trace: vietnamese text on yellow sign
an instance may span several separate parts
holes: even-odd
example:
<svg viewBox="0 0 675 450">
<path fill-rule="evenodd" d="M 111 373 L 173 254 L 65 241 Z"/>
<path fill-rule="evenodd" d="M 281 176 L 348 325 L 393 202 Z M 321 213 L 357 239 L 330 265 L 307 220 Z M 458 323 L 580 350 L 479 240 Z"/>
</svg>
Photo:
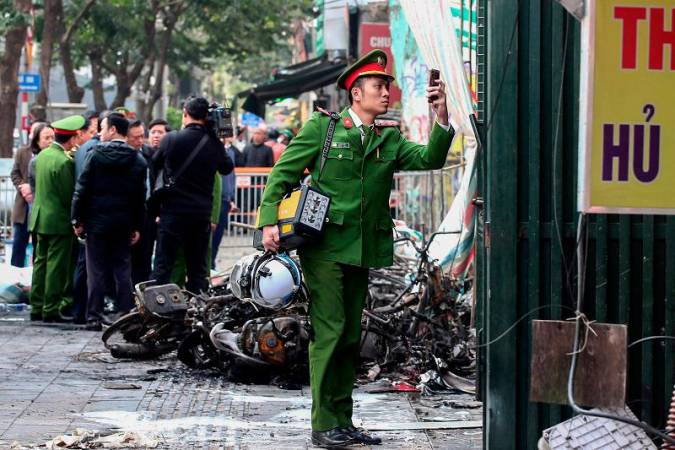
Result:
<svg viewBox="0 0 675 450">
<path fill-rule="evenodd" d="M 585 191 L 582 209 L 591 212 L 675 213 L 675 0 L 591 0 L 588 5 L 590 15 L 585 19 L 590 21 L 589 59 L 590 77 L 588 81 L 588 104 L 585 147 L 586 155 Z"/>
</svg>

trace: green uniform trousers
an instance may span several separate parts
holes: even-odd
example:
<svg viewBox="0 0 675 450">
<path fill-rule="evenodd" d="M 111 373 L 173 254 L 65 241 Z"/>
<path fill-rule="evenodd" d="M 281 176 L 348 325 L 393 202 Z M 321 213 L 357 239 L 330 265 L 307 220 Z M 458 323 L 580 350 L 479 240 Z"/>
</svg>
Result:
<svg viewBox="0 0 675 450">
<path fill-rule="evenodd" d="M 180 248 L 177 253 L 176 260 L 170 278 L 170 282 L 177 285 L 182 288 L 184 288 L 186 283 L 187 271 L 184 249 Z M 212 252 L 211 245 L 212 239 L 212 235 L 210 236 L 208 246 L 207 255 L 207 259 L 208 265 L 206 266 L 210 269 L 211 260 Z"/>
<path fill-rule="evenodd" d="M 72 282 L 74 266 L 73 249 L 74 236 L 72 234 L 66 235 L 58 235 L 37 233 L 37 243 L 35 251 L 30 299 L 32 316 L 53 317 L 57 316 L 60 311 L 64 311 L 73 306 L 72 287 Z"/>
<path fill-rule="evenodd" d="M 339 427 L 351 426 L 353 406 L 352 394 L 359 357 L 361 333 L 361 318 L 368 287 L 368 269 L 334 262 L 301 256 L 301 264 L 305 281 L 310 293 L 310 316 L 315 338 L 309 346 L 310 370 L 310 384 L 312 396 L 311 423 L 313 431 L 324 431 Z"/>
</svg>

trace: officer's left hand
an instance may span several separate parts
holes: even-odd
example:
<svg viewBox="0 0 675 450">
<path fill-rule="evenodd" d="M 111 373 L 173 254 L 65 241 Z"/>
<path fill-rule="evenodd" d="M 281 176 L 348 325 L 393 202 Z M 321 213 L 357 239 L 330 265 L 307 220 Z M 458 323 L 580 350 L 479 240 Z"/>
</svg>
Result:
<svg viewBox="0 0 675 450">
<path fill-rule="evenodd" d="M 436 95 L 436 99 L 431 103 L 432 108 L 436 114 L 436 118 L 440 125 L 448 125 L 449 122 L 447 106 L 446 102 L 445 85 L 442 80 L 438 80 L 435 86 L 427 86 L 426 90 L 427 96 L 427 100 Z"/>
<path fill-rule="evenodd" d="M 276 253 L 279 249 L 280 244 L 279 235 L 279 229 L 277 225 L 269 225 L 262 228 L 263 236 L 262 243 L 265 250 L 269 252 Z"/>
</svg>

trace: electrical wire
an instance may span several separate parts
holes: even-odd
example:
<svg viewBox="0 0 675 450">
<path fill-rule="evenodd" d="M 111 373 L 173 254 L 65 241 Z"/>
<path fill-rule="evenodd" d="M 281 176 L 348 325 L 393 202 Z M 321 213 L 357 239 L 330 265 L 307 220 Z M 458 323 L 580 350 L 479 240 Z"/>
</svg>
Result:
<svg viewBox="0 0 675 450">
<path fill-rule="evenodd" d="M 559 149 L 559 135 L 562 112 L 562 102 L 563 96 L 567 53 L 569 36 L 569 16 L 566 16 L 566 22 L 563 40 L 563 53 L 560 86 L 558 94 L 558 103 L 556 117 L 556 121 L 553 144 L 552 177 L 552 194 L 553 200 L 552 204 L 553 212 L 553 221 L 560 250 L 564 271 L 565 269 L 565 282 L 570 298 L 575 298 L 570 278 L 572 269 L 568 262 L 564 251 L 562 235 L 558 221 L 558 213 L 556 200 L 557 194 L 555 179 L 557 170 L 557 161 Z M 578 240 L 575 244 L 575 252 L 578 247 L 580 242 Z"/>
<path fill-rule="evenodd" d="M 638 344 L 653 340 L 675 340 L 675 336 L 657 335 L 659 336 L 648 336 L 637 340 L 631 343 L 626 348 L 630 348 Z"/>
<path fill-rule="evenodd" d="M 476 349 L 487 347 L 497 342 L 502 339 L 510 332 L 523 320 L 533 313 L 543 309 L 550 308 L 557 308 L 566 309 L 570 311 L 574 312 L 574 309 L 568 306 L 564 305 L 541 305 L 543 306 L 536 307 L 532 309 L 523 315 L 518 319 L 508 328 L 497 337 L 489 342 L 471 347 L 471 348 Z"/>
</svg>

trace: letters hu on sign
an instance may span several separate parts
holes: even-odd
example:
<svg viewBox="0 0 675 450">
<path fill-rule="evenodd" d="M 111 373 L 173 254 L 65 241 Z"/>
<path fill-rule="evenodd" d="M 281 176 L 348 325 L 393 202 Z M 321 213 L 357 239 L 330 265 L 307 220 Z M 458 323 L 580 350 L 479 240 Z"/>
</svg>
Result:
<svg viewBox="0 0 675 450">
<path fill-rule="evenodd" d="M 579 210 L 593 213 L 675 214 L 675 197 L 671 183 L 675 176 L 675 0 L 586 0 L 587 14 L 582 21 L 582 63 L 580 71 L 582 79 L 580 102 L 580 145 Z"/>
<path fill-rule="evenodd" d="M 645 132 L 646 126 L 642 124 L 620 124 L 616 126 L 612 124 L 603 124 L 603 156 L 602 177 L 603 181 L 629 181 L 629 163 L 632 146 L 633 173 L 638 181 L 645 183 L 655 180 L 659 172 L 660 135 L 661 125 L 649 125 L 648 137 L 649 136 L 647 167 L 645 169 Z M 654 113 L 654 105 L 648 104 L 642 110 L 647 114 L 646 121 L 648 124 Z M 614 166 L 615 159 L 618 163 L 618 170 L 615 177 Z M 618 141 L 615 140 L 615 128 L 618 128 Z"/>
</svg>

